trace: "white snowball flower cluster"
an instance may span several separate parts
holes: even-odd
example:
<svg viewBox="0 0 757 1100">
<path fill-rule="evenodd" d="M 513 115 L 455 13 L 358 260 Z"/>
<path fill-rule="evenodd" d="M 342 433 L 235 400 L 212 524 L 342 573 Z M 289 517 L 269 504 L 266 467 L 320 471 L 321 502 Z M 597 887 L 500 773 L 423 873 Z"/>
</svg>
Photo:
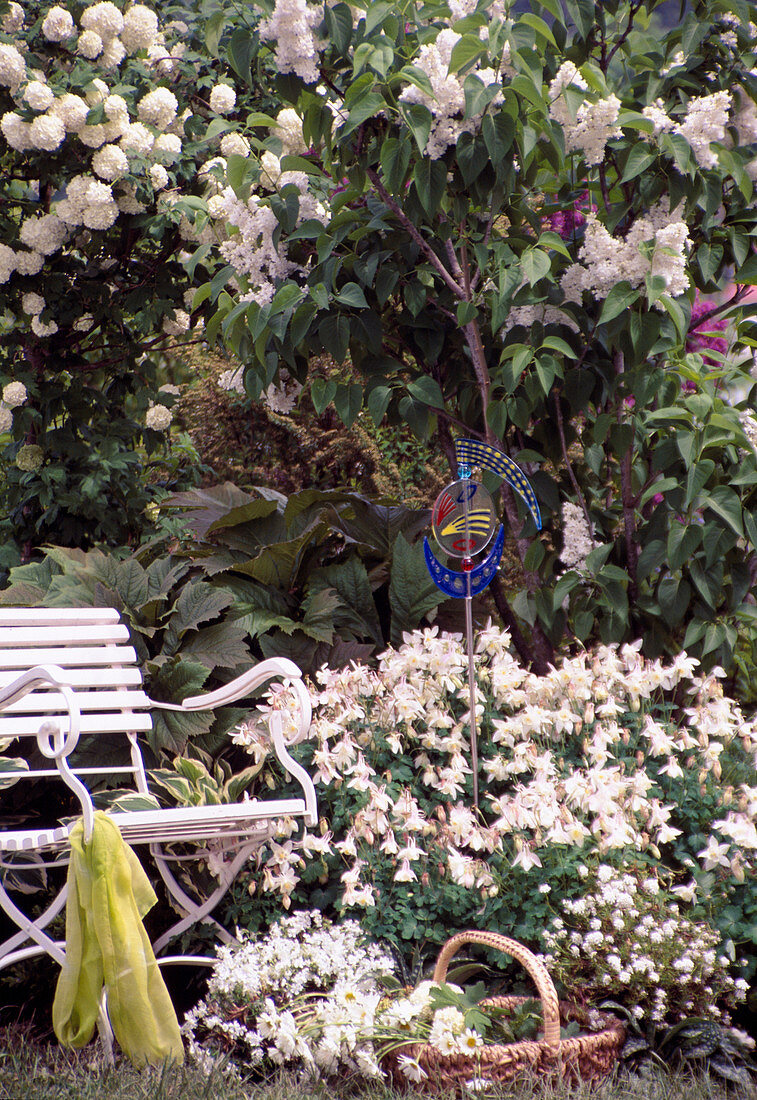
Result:
<svg viewBox="0 0 757 1100">
<path fill-rule="evenodd" d="M 477 115 L 465 118 L 465 105 L 464 78 L 450 72 L 451 54 L 461 36 L 448 27 L 440 31 L 435 41 L 421 46 L 414 65 L 428 76 L 433 90 L 432 97 L 415 85 L 409 85 L 400 96 L 401 102 L 425 106 L 432 113 L 433 121 L 425 151 L 431 159 L 439 159 L 450 145 L 454 144 L 463 132 L 473 133 L 479 128 L 482 115 Z M 476 76 L 487 86 L 499 83 L 499 78 L 493 69 L 475 67 L 468 71 Z M 496 105 L 502 101 L 502 93 L 498 92 L 492 102 Z"/>
<path fill-rule="evenodd" d="M 276 125 L 272 132 L 282 143 L 282 155 L 298 155 L 308 151 L 304 139 L 301 119 L 295 108 L 283 108 L 276 117 Z"/>
<path fill-rule="evenodd" d="M 0 434 L 8 432 L 12 427 L 13 420 L 12 411 L 2 403 L 0 403 Z"/>
<path fill-rule="evenodd" d="M 140 99 L 137 105 L 138 118 L 143 122 L 153 126 L 157 129 L 163 131 L 175 120 L 178 106 L 178 100 L 168 88 L 159 87 L 148 93 Z"/>
<path fill-rule="evenodd" d="M 20 31 L 24 24 L 24 13 L 23 9 L 15 0 L 11 0 L 6 11 L 3 15 L 0 24 L 4 33 L 12 35 Z"/>
<path fill-rule="evenodd" d="M 226 84 L 218 84 L 213 87 L 210 93 L 209 102 L 210 109 L 217 114 L 224 115 L 233 111 L 236 104 L 236 94 L 233 88 Z"/>
<path fill-rule="evenodd" d="M 121 179 L 129 173 L 129 164 L 127 156 L 119 146 L 112 144 L 107 144 L 100 148 L 92 158 L 92 168 L 94 173 L 102 179 L 111 182 Z"/>
<path fill-rule="evenodd" d="M 14 45 L 8 43 L 0 42 L 0 85 L 6 85 L 13 91 L 19 86 L 26 76 L 26 64 L 23 56 Z"/>
<path fill-rule="evenodd" d="M 70 13 L 63 7 L 55 5 L 48 12 L 42 24 L 42 34 L 48 41 L 56 43 L 65 41 L 73 35 L 75 31 L 74 21 Z"/>
<path fill-rule="evenodd" d="M 124 25 L 120 36 L 128 52 L 136 52 L 143 49 L 148 49 L 157 43 L 159 33 L 158 28 L 158 19 L 156 13 L 145 5 L 137 3 L 127 9 L 124 16 Z"/>
<path fill-rule="evenodd" d="M 613 237 L 593 211 L 587 215 L 585 236 L 579 255 L 580 262 L 569 266 L 562 276 L 561 283 L 566 301 L 581 302 L 583 292 L 587 291 L 597 300 L 603 300 L 618 282 L 626 280 L 634 287 L 643 286 L 647 275 L 661 275 L 665 280 L 666 292 L 673 296 L 683 294 L 689 285 L 686 265 L 689 243 L 688 228 L 675 211 L 670 215 L 667 200 L 662 200 L 644 216 L 635 220 L 624 238 Z"/>
<path fill-rule="evenodd" d="M 324 4 L 310 4 L 305 0 L 275 0 L 273 14 L 259 25 L 261 41 L 275 41 L 275 65 L 281 73 L 294 73 L 307 83 L 314 83 L 320 76 L 318 61 L 319 44 L 314 31 L 323 19 Z"/>
<path fill-rule="evenodd" d="M 45 307 L 46 303 L 44 297 L 34 292 L 28 292 L 22 296 L 22 308 L 27 315 L 34 316 L 39 315 Z"/>
<path fill-rule="evenodd" d="M 45 111 L 49 109 L 54 102 L 55 98 L 53 91 L 47 84 L 37 80 L 29 80 L 25 87 L 23 94 L 23 98 L 32 109 L 39 111 Z"/>
<path fill-rule="evenodd" d="M 172 411 L 164 405 L 154 404 L 147 411 L 145 415 L 145 421 L 146 427 L 156 431 L 164 431 L 170 426 L 173 416 Z"/>
<path fill-rule="evenodd" d="M 560 124 L 564 133 L 566 152 L 583 151 L 588 166 L 602 163 L 607 142 L 612 138 L 622 136 L 622 130 L 616 125 L 621 103 L 614 94 L 594 102 L 586 100 L 579 106 L 574 119 L 564 91 L 568 87 L 584 91 L 589 87 L 572 62 L 565 61 L 549 86 L 550 105 L 549 116 Z"/>
<path fill-rule="evenodd" d="M 732 102 L 732 95 L 724 90 L 710 95 L 692 98 L 689 103 L 683 122 L 675 126 L 674 132 L 681 134 L 691 147 L 698 165 L 703 168 L 711 168 L 716 166 L 718 162 L 717 156 L 710 148 L 711 142 L 723 142 Z"/>
<path fill-rule="evenodd" d="M 250 154 L 250 145 L 247 139 L 242 135 L 236 132 L 232 132 L 222 136 L 220 144 L 221 152 L 224 158 L 234 155 L 240 156 L 247 158 Z"/>
<path fill-rule="evenodd" d="M 23 222 L 19 233 L 21 241 L 31 249 L 45 255 L 50 255 L 59 250 L 68 238 L 68 230 L 65 224 L 54 214 L 32 216 Z"/>
<path fill-rule="evenodd" d="M 24 404 L 28 397 L 28 392 L 26 387 L 23 383 L 16 381 L 12 381 L 4 386 L 2 393 L 2 402 L 9 408 L 15 408 Z"/>
</svg>

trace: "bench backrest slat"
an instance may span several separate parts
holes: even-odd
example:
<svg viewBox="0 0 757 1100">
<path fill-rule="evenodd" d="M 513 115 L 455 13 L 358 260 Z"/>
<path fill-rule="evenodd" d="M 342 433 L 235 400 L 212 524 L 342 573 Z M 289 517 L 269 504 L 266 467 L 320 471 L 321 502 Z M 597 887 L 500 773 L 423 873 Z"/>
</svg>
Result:
<svg viewBox="0 0 757 1100">
<path fill-rule="evenodd" d="M 0 649 L 0 669 L 26 669 L 39 665 L 58 665 L 64 668 L 75 666 L 133 664 L 137 661 L 135 649 L 130 646 L 97 647 L 91 646 L 48 648 L 34 650 L 30 649 Z"/>
<path fill-rule="evenodd" d="M 116 712 L 114 713 L 81 713 L 81 734 L 121 732 L 148 731 L 153 727 L 149 712 Z M 0 718 L 0 739 L 34 735 L 38 733 L 41 724 L 40 715 Z M 67 729 L 67 722 L 63 720 L 63 729 Z"/>
<path fill-rule="evenodd" d="M 120 614 L 114 608 L 6 608 L 0 607 L 0 628 L 7 626 L 54 626 L 69 625 L 74 626 L 92 624 L 120 623 Z"/>
<path fill-rule="evenodd" d="M 76 698 L 82 712 L 105 712 L 117 710 L 149 710 L 150 702 L 146 694 L 142 691 L 114 690 L 77 691 Z M 51 691 L 39 692 L 31 694 L 4 708 L 4 715 L 19 715 L 46 714 L 52 711 L 64 713 L 66 709 L 66 703 L 62 694 Z"/>
<path fill-rule="evenodd" d="M 142 683 L 141 671 L 135 667 L 117 667 L 94 668 L 90 667 L 70 668 L 66 669 L 68 682 L 76 689 L 94 690 L 114 688 L 122 689 L 140 687 Z M 18 669 L 11 670 L 0 670 L 0 689 L 14 681 L 19 676 Z"/>
<path fill-rule="evenodd" d="M 104 645 L 129 642 L 128 628 L 123 624 L 106 624 L 79 626 L 67 625 L 45 626 L 23 626 L 8 628 L 0 627 L 0 648 L 11 647 L 15 648 L 28 647 L 35 649 L 46 646 L 91 645 Z"/>
</svg>

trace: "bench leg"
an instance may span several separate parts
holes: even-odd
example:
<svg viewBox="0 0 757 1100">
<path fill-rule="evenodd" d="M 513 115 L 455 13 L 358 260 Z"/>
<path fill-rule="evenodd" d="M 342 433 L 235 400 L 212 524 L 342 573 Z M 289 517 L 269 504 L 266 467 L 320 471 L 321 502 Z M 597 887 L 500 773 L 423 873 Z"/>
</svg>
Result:
<svg viewBox="0 0 757 1100">
<path fill-rule="evenodd" d="M 16 945 L 31 940 L 62 966 L 65 959 L 65 953 L 52 938 L 42 930 L 65 904 L 67 890 L 65 886 L 53 903 L 37 921 L 33 921 L 14 904 L 0 881 L 0 906 L 21 931 L 13 936 L 0 947 L 0 968 L 9 965 L 16 960 L 17 953 L 12 950 Z"/>
<path fill-rule="evenodd" d="M 23 957 L 30 957 L 28 953 L 30 950 L 34 954 L 47 951 L 47 944 L 33 948 L 25 948 L 21 953 L 18 949 L 30 939 L 30 935 L 25 929 L 25 924 L 23 929 L 6 939 L 0 946 L 0 969 L 13 963 Z M 65 885 L 50 905 L 33 923 L 38 930 L 44 929 L 65 906 L 67 894 L 67 889 Z M 5 909 L 1 895 L 5 893 L 0 883 L 0 905 Z M 19 923 L 11 912 L 7 914 L 17 923 Z"/>
<path fill-rule="evenodd" d="M 261 837 L 254 840 L 242 846 L 229 864 L 225 865 L 219 884 L 204 902 L 199 903 L 190 898 L 177 881 L 164 854 L 160 845 L 152 844 L 150 849 L 162 878 L 171 896 L 184 916 L 153 944 L 156 955 L 172 940 L 196 923 L 200 922 L 209 923 L 215 926 L 217 935 L 223 943 L 234 943 L 235 939 L 220 923 L 209 915 L 231 886 L 242 866 L 260 846 L 262 842 Z"/>
</svg>

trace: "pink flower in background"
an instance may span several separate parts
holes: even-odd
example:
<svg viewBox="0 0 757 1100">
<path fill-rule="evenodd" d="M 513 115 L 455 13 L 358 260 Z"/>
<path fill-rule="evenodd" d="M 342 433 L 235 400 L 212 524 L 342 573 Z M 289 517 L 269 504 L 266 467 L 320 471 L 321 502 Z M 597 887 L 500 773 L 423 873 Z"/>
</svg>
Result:
<svg viewBox="0 0 757 1100">
<path fill-rule="evenodd" d="M 586 213 L 597 211 L 596 205 L 589 202 L 589 191 L 584 191 L 574 200 L 572 208 L 557 211 L 548 218 L 546 227 L 559 234 L 562 239 L 567 240 L 572 238 L 576 228 L 584 224 L 586 220 Z"/>
<path fill-rule="evenodd" d="M 723 355 L 727 352 L 728 343 L 725 337 L 712 334 L 725 330 L 728 323 L 726 319 L 715 317 L 707 317 L 716 303 L 711 299 L 703 298 L 697 289 L 692 309 L 691 320 L 686 345 L 686 352 L 698 352 L 703 354 L 704 362 L 711 366 L 716 365 L 716 361 L 704 354 L 706 349 L 710 349 Z"/>
</svg>

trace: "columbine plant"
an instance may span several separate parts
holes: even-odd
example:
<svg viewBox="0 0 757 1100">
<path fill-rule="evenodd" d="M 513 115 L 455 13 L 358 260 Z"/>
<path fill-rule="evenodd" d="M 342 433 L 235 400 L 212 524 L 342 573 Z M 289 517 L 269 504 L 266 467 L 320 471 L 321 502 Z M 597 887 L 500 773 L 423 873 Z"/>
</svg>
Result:
<svg viewBox="0 0 757 1100">
<path fill-rule="evenodd" d="M 720 935 L 703 920 L 694 921 L 681 913 L 678 903 L 650 869 L 623 871 L 603 862 L 584 878 L 585 896 L 562 901 L 561 916 L 555 918 L 544 937 L 550 974 L 563 985 L 568 999 L 615 1000 L 627 1006 L 635 1020 L 661 1026 L 692 1017 L 702 1017 L 728 1024 L 731 1011 L 746 997 L 747 982 L 728 973 L 729 959 L 719 951 Z"/>
<path fill-rule="evenodd" d="M 754 957 L 750 885 L 757 856 L 754 814 L 757 803 L 755 719 L 747 720 L 736 703 L 723 694 L 718 675 L 695 676 L 696 661 L 683 654 L 670 664 L 645 661 L 636 646 L 606 647 L 565 660 L 543 678 L 525 670 L 510 652 L 508 636 L 492 626 L 478 635 L 476 661 L 482 798 L 479 818 L 472 811 L 468 745 L 466 659 L 461 637 L 428 630 L 410 635 L 399 649 L 386 651 L 376 670 L 360 666 L 319 672 L 311 740 L 297 748 L 319 784 L 322 830 L 293 839 L 294 824 L 284 823 L 277 841 L 264 851 L 257 907 L 272 893 L 287 907 L 316 888 L 324 902 L 343 912 L 360 911 L 365 928 L 409 952 L 413 944 L 442 943 L 451 927 L 490 927 L 535 945 L 561 899 L 583 895 L 582 864 L 639 860 L 670 869 L 687 914 L 708 915 L 739 952 Z M 257 718 L 241 727 L 235 738 L 260 758 L 266 707 Z"/>
</svg>

